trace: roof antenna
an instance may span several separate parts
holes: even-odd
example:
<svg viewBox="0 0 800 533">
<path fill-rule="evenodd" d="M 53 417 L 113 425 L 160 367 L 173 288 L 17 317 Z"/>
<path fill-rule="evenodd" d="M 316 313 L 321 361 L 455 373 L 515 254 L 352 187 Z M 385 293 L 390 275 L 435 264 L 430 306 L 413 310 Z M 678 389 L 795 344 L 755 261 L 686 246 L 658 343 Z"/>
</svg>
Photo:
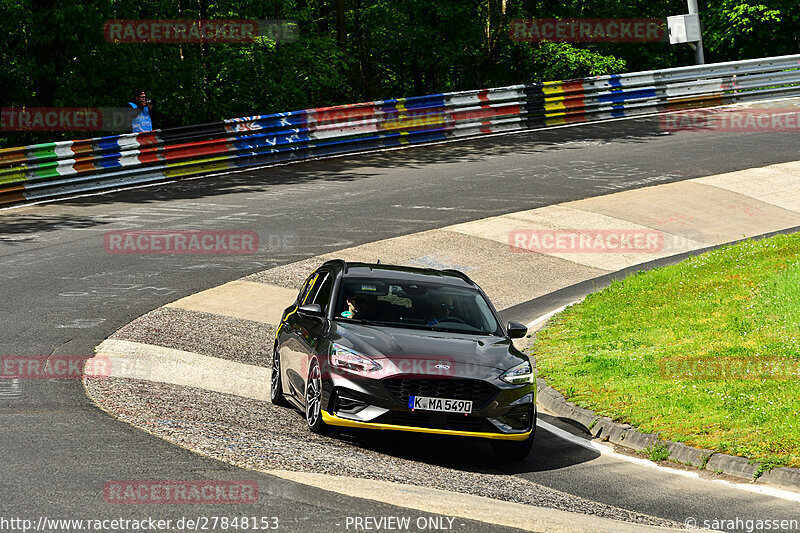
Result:
<svg viewBox="0 0 800 533">
<path fill-rule="evenodd" d="M 376 264 L 380 265 L 381 263 L 380 259 L 378 259 Z"/>
</svg>

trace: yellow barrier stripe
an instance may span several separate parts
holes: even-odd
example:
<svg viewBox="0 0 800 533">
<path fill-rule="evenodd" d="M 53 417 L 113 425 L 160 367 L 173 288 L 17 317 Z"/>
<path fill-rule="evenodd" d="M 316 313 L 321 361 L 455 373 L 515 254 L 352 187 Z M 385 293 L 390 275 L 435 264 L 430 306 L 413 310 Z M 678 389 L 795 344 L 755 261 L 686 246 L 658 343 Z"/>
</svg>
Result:
<svg viewBox="0 0 800 533">
<path fill-rule="evenodd" d="M 14 183 L 23 181 L 27 181 L 27 165 L 20 167 L 16 167 L 12 169 L 6 169 L 0 170 L 0 184 Z"/>
<path fill-rule="evenodd" d="M 198 172 L 226 170 L 233 166 L 226 160 L 220 162 L 204 164 L 197 164 L 198 162 L 194 161 L 190 164 L 186 163 L 179 165 L 175 165 L 170 168 L 169 165 L 163 172 L 165 177 L 176 177 L 186 175 L 194 174 Z"/>
<path fill-rule="evenodd" d="M 566 120 L 563 116 L 561 117 L 546 118 L 545 123 L 547 126 L 556 125 L 562 125 L 566 124 Z"/>
<path fill-rule="evenodd" d="M 422 126 L 444 124 L 445 120 L 444 116 L 440 114 L 434 114 L 434 115 L 419 117 L 404 117 L 385 121 L 382 125 L 382 128 L 386 130 L 404 129 Z"/>
<path fill-rule="evenodd" d="M 544 95 L 549 95 L 562 94 L 565 92 L 563 86 L 563 81 L 555 81 L 551 82 L 545 82 L 542 87 L 542 91 Z"/>
<path fill-rule="evenodd" d="M 549 102 L 545 101 L 544 108 L 545 112 L 552 111 L 565 111 L 566 107 L 563 101 L 559 102 Z"/>
</svg>

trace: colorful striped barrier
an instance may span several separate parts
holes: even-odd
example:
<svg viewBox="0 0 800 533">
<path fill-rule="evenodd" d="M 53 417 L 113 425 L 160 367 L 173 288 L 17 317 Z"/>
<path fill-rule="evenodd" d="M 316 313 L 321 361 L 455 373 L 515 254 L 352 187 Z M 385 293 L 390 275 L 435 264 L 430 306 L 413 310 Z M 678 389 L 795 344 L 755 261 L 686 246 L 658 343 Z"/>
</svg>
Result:
<svg viewBox="0 0 800 533">
<path fill-rule="evenodd" d="M 229 119 L 214 123 L 83 140 L 48 143 L 0 150 L 0 205 L 16 204 L 203 174 L 260 165 L 526 129 L 601 120 L 778 97 L 800 95 L 800 55 L 778 57 L 497 88 L 439 94 Z"/>
</svg>

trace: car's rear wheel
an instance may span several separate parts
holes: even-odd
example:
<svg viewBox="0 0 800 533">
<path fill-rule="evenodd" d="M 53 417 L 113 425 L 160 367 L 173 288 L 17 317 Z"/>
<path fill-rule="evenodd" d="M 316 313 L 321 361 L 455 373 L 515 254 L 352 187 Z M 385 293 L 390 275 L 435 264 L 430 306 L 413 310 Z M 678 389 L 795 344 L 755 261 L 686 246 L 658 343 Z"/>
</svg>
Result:
<svg viewBox="0 0 800 533">
<path fill-rule="evenodd" d="M 271 370 L 270 399 L 273 404 L 281 406 L 288 406 L 288 401 L 284 398 L 282 390 L 281 371 L 279 353 L 276 345 L 273 352 L 273 358 Z"/>
<path fill-rule="evenodd" d="M 530 453 L 534 442 L 536 427 L 536 412 L 534 411 L 532 430 L 529 437 L 522 441 L 491 440 L 491 448 L 493 453 L 497 459 L 510 462 L 517 462 L 525 460 Z"/>
<path fill-rule="evenodd" d="M 305 411 L 307 424 L 310 430 L 315 433 L 323 433 L 327 426 L 322 420 L 321 412 L 322 390 L 322 380 L 320 367 L 317 360 L 314 358 L 309 366 L 309 371 L 306 386 L 305 401 L 306 407 Z"/>
</svg>

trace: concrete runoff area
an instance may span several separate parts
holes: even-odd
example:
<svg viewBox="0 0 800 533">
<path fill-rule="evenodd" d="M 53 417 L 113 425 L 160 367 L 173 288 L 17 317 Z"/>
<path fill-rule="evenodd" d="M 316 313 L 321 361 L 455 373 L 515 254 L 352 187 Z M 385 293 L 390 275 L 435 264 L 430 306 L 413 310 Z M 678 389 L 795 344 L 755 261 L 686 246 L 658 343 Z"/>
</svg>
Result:
<svg viewBox="0 0 800 533">
<path fill-rule="evenodd" d="M 795 205 L 790 209 L 773 205 L 755 198 L 691 180 L 622 192 L 605 197 L 598 197 L 572 202 L 567 205 L 644 225 L 665 233 L 666 238 L 673 236 L 683 237 L 711 245 L 723 243 L 800 225 L 800 205 Z M 756 174 L 751 177 L 751 183 L 759 181 L 760 175 Z"/>
<path fill-rule="evenodd" d="M 650 187 L 511 214 L 366 244 L 281 267 L 184 298 L 168 306 L 277 325 L 281 310 L 293 301 L 299 281 L 325 260 L 335 258 L 439 268 L 454 268 L 464 271 L 484 288 L 498 308 L 506 308 L 596 276 L 666 256 L 800 225 L 800 179 L 785 181 L 775 176 L 797 175 L 797 162 Z M 138 359 L 155 363 L 156 371 L 137 376 L 121 373 L 114 375 L 201 388 L 263 400 L 268 369 L 263 368 L 261 374 L 250 375 L 246 365 L 235 373 L 225 369 L 230 360 L 219 366 L 205 355 L 191 362 L 194 354 L 143 344 L 121 344 L 112 337 L 98 347 L 98 354 L 120 359 L 149 350 L 160 356 Z M 574 229 L 647 231 L 652 230 L 663 232 L 663 249 L 649 253 L 549 253 L 512 251 L 508 234 L 514 230 L 535 230 L 539 229 Z M 304 477 L 302 482 L 323 486 L 332 480 L 311 476 Z M 172 365 L 187 364 L 186 372 L 173 372 Z M 559 530 L 558 519 L 553 517 L 554 530 Z M 192 368 L 203 377 L 194 378 Z M 258 390 L 257 381 L 262 383 L 263 391 Z M 743 193 L 758 194 L 758 198 Z"/>
<path fill-rule="evenodd" d="M 293 301 L 296 292 L 282 287 L 265 285 L 243 280 L 238 280 L 183 298 L 165 306 L 195 311 L 206 312 L 271 324 L 277 324 L 284 308 L 283 303 Z"/>
</svg>

